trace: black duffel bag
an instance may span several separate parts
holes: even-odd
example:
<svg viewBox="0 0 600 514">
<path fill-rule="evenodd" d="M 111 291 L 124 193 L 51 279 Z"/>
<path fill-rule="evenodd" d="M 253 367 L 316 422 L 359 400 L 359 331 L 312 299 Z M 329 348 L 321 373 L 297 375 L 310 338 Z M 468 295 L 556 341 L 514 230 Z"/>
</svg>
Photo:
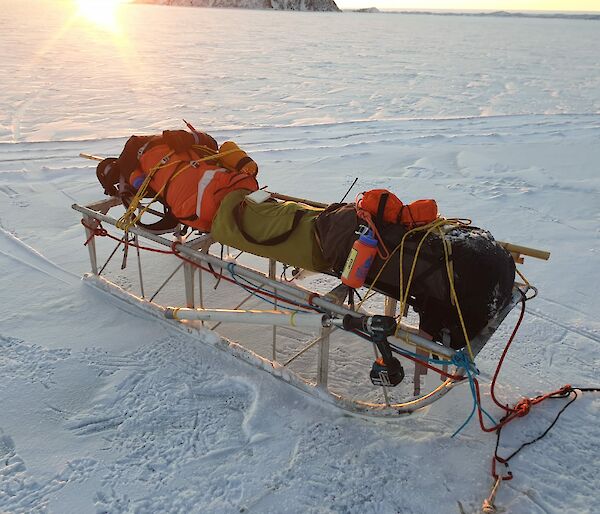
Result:
<svg viewBox="0 0 600 514">
<path fill-rule="evenodd" d="M 454 277 L 454 284 L 469 339 L 473 339 L 511 298 L 515 275 L 515 265 L 510 253 L 497 243 L 489 232 L 476 227 L 458 226 L 444 236 L 451 244 L 451 267 Z M 444 342 L 444 331 L 450 335 L 450 346 L 455 349 L 463 348 L 466 343 L 456 307 L 451 300 L 451 296 L 443 242 L 439 234 L 431 233 L 424 241 L 419 254 L 409 293 L 408 303 L 419 315 L 420 320 L 419 327 L 432 336 L 435 341 Z M 331 272 L 339 276 L 352 246 L 358 236 L 355 232 L 362 223 L 357 214 L 354 204 L 332 204 L 316 219 L 316 230 L 323 254 L 331 267 Z M 372 283 L 385 263 L 378 255 L 368 273 L 366 285 L 373 284 L 374 289 L 388 296 L 400 300 L 400 252 L 396 251 L 385 266 L 376 283 Z M 414 259 L 416 249 L 426 232 L 416 232 L 406 238 L 403 251 L 403 281 L 405 290 Z M 400 224 L 389 224 L 381 222 L 377 227 L 384 244 L 391 251 L 398 246 L 408 229 Z"/>
</svg>

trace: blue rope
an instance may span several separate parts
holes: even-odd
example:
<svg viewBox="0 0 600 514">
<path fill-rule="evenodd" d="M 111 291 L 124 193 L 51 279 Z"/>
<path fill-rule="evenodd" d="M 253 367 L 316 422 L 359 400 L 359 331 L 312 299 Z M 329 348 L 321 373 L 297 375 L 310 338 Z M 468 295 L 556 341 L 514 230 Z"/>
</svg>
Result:
<svg viewBox="0 0 600 514">
<path fill-rule="evenodd" d="M 227 270 L 230 274 L 234 282 L 243 289 L 251 295 L 272 305 L 278 307 L 277 303 L 273 302 L 273 301 L 258 294 L 257 292 L 253 291 L 243 284 L 239 282 L 238 277 L 254 288 L 266 293 L 267 291 L 263 287 L 253 283 L 241 276 L 235 273 L 235 264 L 230 262 L 227 266 Z M 306 311 L 293 308 L 289 307 L 285 309 L 287 310 L 301 313 Z"/>
<path fill-rule="evenodd" d="M 473 417 L 478 407 L 494 425 L 498 425 L 496 421 L 481 405 L 477 398 L 477 396 L 474 376 L 480 373 L 468 356 L 461 350 L 459 351 L 453 356 L 452 361 L 456 363 L 456 365 L 465 369 L 467 376 L 473 400 L 473 406 L 469 415 L 463 424 L 453 433 L 451 437 L 454 437 L 460 433 L 469 423 Z"/>
<path fill-rule="evenodd" d="M 422 355 L 406 350 L 394 345 L 390 345 L 397 353 L 406 355 L 407 356 L 411 356 L 419 360 L 424 360 L 429 363 L 441 365 L 453 365 L 462 368 L 468 369 L 476 375 L 479 374 L 479 371 L 462 350 L 455 353 L 450 360 L 436 359 L 429 357 L 425 357 Z"/>
<path fill-rule="evenodd" d="M 498 425 L 496 421 L 481 405 L 477 398 L 475 382 L 475 376 L 479 374 L 479 370 L 463 350 L 458 351 L 452 356 L 451 360 L 437 359 L 426 357 L 398 347 L 394 345 L 394 350 L 401 354 L 407 355 L 420 360 L 426 360 L 426 362 L 441 365 L 453 365 L 459 368 L 465 369 L 473 401 L 473 406 L 469 415 L 462 425 L 453 433 L 451 437 L 458 435 L 470 422 L 478 407 L 482 412 L 494 425 Z"/>
</svg>

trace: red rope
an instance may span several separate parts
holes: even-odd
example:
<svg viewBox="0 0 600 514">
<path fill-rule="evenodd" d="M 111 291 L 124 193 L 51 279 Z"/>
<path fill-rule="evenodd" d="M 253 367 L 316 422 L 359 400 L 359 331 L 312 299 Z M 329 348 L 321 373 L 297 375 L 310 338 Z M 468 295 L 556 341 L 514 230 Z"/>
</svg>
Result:
<svg viewBox="0 0 600 514">
<path fill-rule="evenodd" d="M 203 266 L 196 262 L 181 255 L 177 248 L 181 243 L 175 240 L 171 246 L 171 250 L 162 250 L 133 243 L 129 243 L 130 245 L 140 249 L 152 252 L 164 254 L 173 255 L 197 268 L 201 269 L 208 272 L 217 277 L 213 270 Z M 93 232 L 83 245 L 88 245 L 91 240 L 94 236 L 103 237 L 108 237 L 122 243 L 122 239 L 116 237 L 107 232 L 100 223 L 95 227 L 88 225 L 81 219 L 82 226 Z M 262 289 L 256 288 L 248 285 L 243 286 L 251 291 L 283 302 L 297 307 L 306 308 L 306 306 L 292 301 L 271 293 Z M 224 276 L 220 277 L 231 284 L 239 285 L 235 281 Z"/>
<path fill-rule="evenodd" d="M 236 281 L 222 275 L 218 275 L 212 270 L 184 256 L 177 250 L 177 246 L 181 245 L 179 241 L 174 241 L 171 246 L 172 252 L 175 256 L 197 268 L 201 269 L 210 273 L 216 278 L 224 280 L 235 285 L 239 285 Z M 244 287 L 252 291 L 276 300 L 282 301 L 286 303 L 297 307 L 306 308 L 306 306 L 284 298 L 280 296 L 270 293 L 262 289 L 253 287 L 249 285 L 244 285 Z"/>
<path fill-rule="evenodd" d="M 93 237 L 97 236 L 100 237 L 108 237 L 118 242 L 122 242 L 122 239 L 112 235 L 105 229 L 104 229 L 100 223 L 95 227 L 88 225 L 82 219 L 81 221 L 82 225 L 87 229 L 91 231 L 92 233 L 85 242 L 84 245 L 87 246 Z M 140 249 L 152 252 L 164 254 L 171 254 L 174 252 L 171 251 L 154 248 L 132 243 L 129 243 L 130 245 Z"/>
<path fill-rule="evenodd" d="M 498 424 L 492 427 L 485 427 L 482 410 L 479 406 L 481 401 L 480 388 L 477 379 L 474 379 L 478 406 L 478 416 L 481 428 L 485 432 L 493 432 L 504 426 L 516 418 L 526 416 L 534 405 L 538 404 L 553 396 L 564 394 L 571 389 L 571 385 L 566 385 L 555 391 L 532 398 L 522 398 L 512 407 L 502 404 L 497 398 L 495 394 L 495 389 L 496 383 L 506 356 L 520 326 L 524 317 L 525 309 L 525 298 L 521 303 L 521 311 L 518 319 L 499 360 L 491 383 L 490 392 L 492 398 L 495 404 L 501 408 L 507 413 Z"/>
<path fill-rule="evenodd" d="M 532 407 L 546 400 L 551 397 L 564 395 L 572 389 L 571 385 L 567 384 L 556 390 L 533 398 L 523 398 L 517 402 L 513 408 L 511 408 L 507 415 L 497 424 L 491 427 L 486 427 L 483 420 L 482 410 L 478 407 L 478 415 L 481 429 L 485 432 L 493 432 L 503 427 L 516 418 L 523 417 L 530 413 Z M 478 403 L 480 403 L 480 390 L 478 380 L 474 380 Z"/>
<path fill-rule="evenodd" d="M 525 309 L 525 302 L 526 301 L 522 300 L 521 305 L 521 310 L 520 315 L 517 322 L 505 347 L 497 365 L 491 384 L 490 393 L 491 393 L 491 397 L 495 404 L 507 412 L 511 412 L 512 410 L 508 405 L 504 405 L 499 402 L 495 394 L 495 388 L 496 382 L 505 358 L 508 351 L 514 339 L 524 317 Z"/>
</svg>

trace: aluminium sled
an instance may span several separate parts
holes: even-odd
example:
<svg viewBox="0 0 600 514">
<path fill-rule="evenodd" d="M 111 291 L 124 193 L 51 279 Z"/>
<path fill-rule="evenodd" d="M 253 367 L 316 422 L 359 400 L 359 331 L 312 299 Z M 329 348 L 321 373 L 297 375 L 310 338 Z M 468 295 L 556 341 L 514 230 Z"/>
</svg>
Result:
<svg viewBox="0 0 600 514">
<path fill-rule="evenodd" d="M 377 343 L 356 335 L 358 331 L 345 327 L 345 323 L 373 318 L 373 310 L 378 309 L 388 319 L 396 315 L 397 301 L 380 295 L 358 312 L 345 302 L 349 291 L 332 277 L 320 276 L 290 281 L 281 273 L 282 265 L 270 259 L 257 258 L 243 264 L 238 255 L 224 254 L 209 234 L 186 238 L 178 234 L 158 235 L 139 226 L 130 227 L 125 233 L 115 227 L 124 209 L 118 199 L 112 198 L 86 206 L 72 205 L 83 216 L 92 273 L 85 277 L 87 282 L 150 313 L 188 333 L 202 334 L 206 327 L 219 330 L 219 338 L 201 336 L 202 341 L 225 351 L 320 399 L 325 400 L 349 412 L 389 417 L 411 413 L 436 401 L 465 379 L 467 370 L 460 365 L 461 352 L 419 336 L 416 328 L 402 320 L 389 341 L 396 355 L 414 373 L 396 387 L 374 386 L 366 380 L 368 372 L 364 367 L 358 372 L 352 368 L 379 356 Z M 473 358 L 480 352 L 509 313 L 523 298 L 531 285 L 515 283 L 511 299 L 470 342 Z M 233 340 L 239 333 L 229 336 L 227 330 L 234 322 L 244 327 L 241 340 L 251 335 L 249 326 L 262 325 L 258 336 L 259 342 L 253 347 Z M 258 295 L 272 298 L 273 310 L 240 310 Z M 136 278 L 125 278 L 127 254 L 137 255 Z M 109 263 L 120 247 L 124 256 L 121 270 L 110 272 Z M 442 381 L 425 367 L 428 359 L 443 363 Z M 99 241 L 107 232 L 118 233 L 114 249 Z M 518 263 L 522 255 L 536 253 L 526 248 L 513 246 L 509 248 Z M 282 302 L 312 307 L 312 311 L 290 312 Z M 149 294 L 149 277 L 155 280 L 163 273 L 155 293 Z M 219 294 L 223 277 L 232 277 L 234 284 Z M 141 258 L 140 247 L 147 249 L 149 244 L 153 250 L 151 258 Z M 99 265 L 100 251 L 108 253 L 106 263 Z M 98 230 L 100 225 L 111 226 L 109 231 Z M 172 273 L 168 262 L 179 264 Z M 164 255 L 176 248 L 178 256 Z M 265 325 L 272 327 L 268 338 L 264 329 Z M 165 302 L 155 300 L 158 295 L 165 296 Z M 265 265 L 266 273 L 255 269 Z M 246 283 L 257 287 L 243 289 Z M 183 290 L 184 298 L 176 298 Z"/>
</svg>

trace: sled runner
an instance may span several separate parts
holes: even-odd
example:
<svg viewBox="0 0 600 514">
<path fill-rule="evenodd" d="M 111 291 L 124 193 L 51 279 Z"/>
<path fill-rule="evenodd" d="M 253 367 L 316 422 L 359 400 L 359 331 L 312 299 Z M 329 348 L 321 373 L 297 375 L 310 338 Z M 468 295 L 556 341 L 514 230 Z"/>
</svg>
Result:
<svg viewBox="0 0 600 514">
<path fill-rule="evenodd" d="M 98 178 L 111 198 L 86 206 L 72 206 L 83 215 L 92 270 L 88 281 L 189 331 L 201 331 L 209 322 L 223 334 L 234 324 L 242 324 L 244 332 L 232 332 L 240 344 L 224 336 L 213 344 L 321 399 L 326 399 L 349 411 L 387 416 L 410 413 L 434 402 L 459 383 L 471 380 L 476 371 L 474 360 L 509 313 L 534 288 L 526 282 L 514 282 L 515 265 L 525 254 L 547 259 L 550 254 L 495 241 L 489 233 L 460 220 L 438 217 L 436 203 L 429 199 L 405 206 L 390 191 L 367 192 L 358 203 L 326 205 L 258 190 L 256 163 L 232 142 L 219 146 L 211 137 L 196 131 L 174 133 L 129 141 L 119 159 L 99 159 Z M 124 269 L 107 280 L 108 265 L 118 248 L 123 248 L 123 266 L 129 253 L 136 251 L 139 292 L 133 294 L 132 278 L 123 279 Z M 155 280 L 169 260 L 178 262 L 183 276 L 171 272 L 152 295 L 148 295 L 148 274 Z M 104 265 L 99 266 L 100 237 L 109 235 L 118 242 Z M 253 325 L 272 326 L 272 339 L 266 345 L 264 328 L 254 336 L 260 340 L 251 349 L 245 342 Z M 158 216 L 158 224 L 142 224 L 141 214 Z M 139 257 L 144 250 L 151 252 L 151 266 Z M 258 300 L 264 309 L 240 309 Z M 150 205 L 158 199 L 165 206 L 162 213 Z M 185 301 L 175 299 L 178 288 L 185 293 Z M 158 294 L 169 297 L 165 302 L 155 301 Z M 182 278 L 180 289 L 172 282 Z"/>
</svg>

